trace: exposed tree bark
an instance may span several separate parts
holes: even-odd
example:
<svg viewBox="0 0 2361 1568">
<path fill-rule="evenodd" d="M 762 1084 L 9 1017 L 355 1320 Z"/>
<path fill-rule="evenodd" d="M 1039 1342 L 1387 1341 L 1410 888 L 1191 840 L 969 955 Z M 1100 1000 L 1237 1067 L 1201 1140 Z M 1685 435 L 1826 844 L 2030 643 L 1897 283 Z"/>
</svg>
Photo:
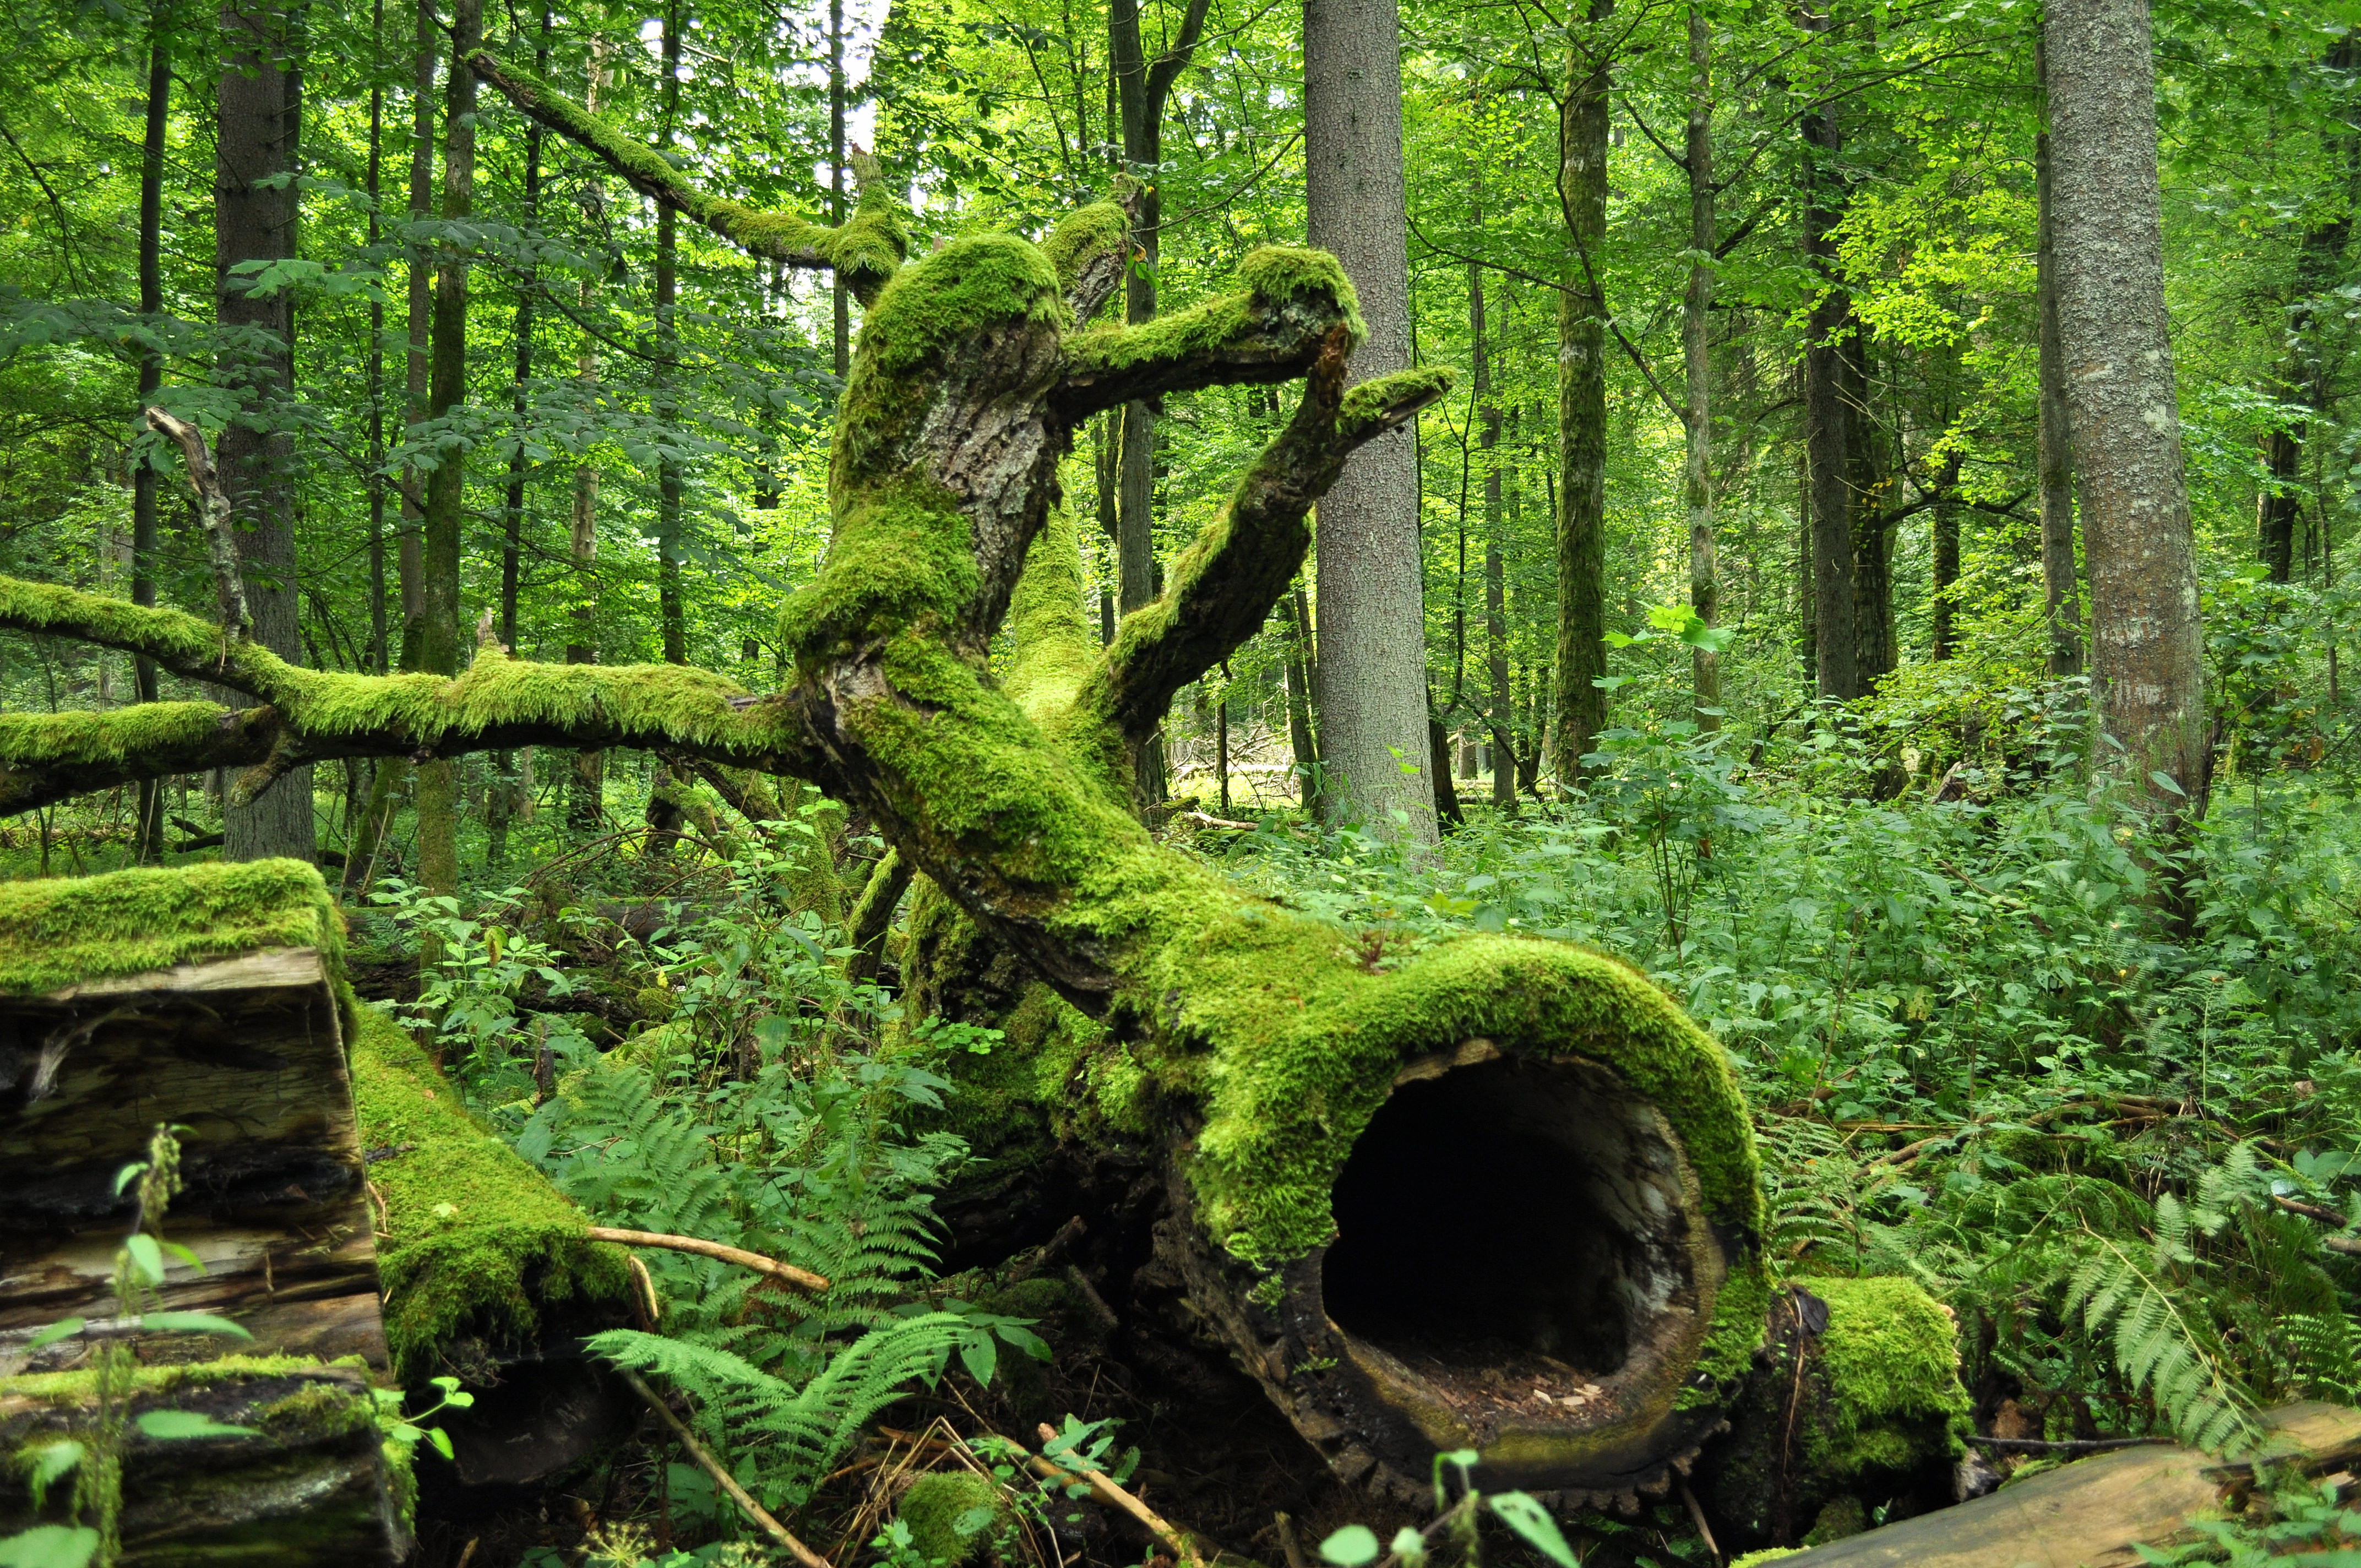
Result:
<svg viewBox="0 0 2361 1568">
<path fill-rule="evenodd" d="M 1558 192 L 1568 231 L 1569 253 L 1559 294 L 1558 383 L 1561 468 L 1556 524 L 1557 578 L 1555 774 L 1564 788 L 1576 785 L 1607 721 L 1607 692 L 1595 683 L 1607 674 L 1605 470 L 1607 437 L 1605 361 L 1607 311 L 1600 252 L 1606 234 L 1611 81 L 1607 61 L 1568 48 L 1568 90 L 1561 111 Z M 1611 0 L 1592 0 L 1590 20 L 1602 22 L 1611 11 Z"/>
<path fill-rule="evenodd" d="M 367 372 L 369 471 L 368 479 L 370 643 L 368 664 L 371 674 L 385 674 L 390 670 L 390 653 L 385 530 L 387 487 L 381 469 L 386 455 L 384 411 L 385 308 L 381 295 L 372 296 L 369 308 L 370 341 Z M 369 146 L 366 181 L 368 200 L 368 240 L 372 250 L 379 243 L 382 230 L 384 87 L 374 74 L 383 70 L 384 0 L 373 0 Z M 360 828 L 357 812 L 348 826 L 348 845 Z"/>
<path fill-rule="evenodd" d="M 1691 259 L 1684 305 L 1684 349 L 1686 453 L 1683 496 L 1689 533 L 1690 601 L 1692 613 L 1709 627 L 1719 624 L 1719 584 L 1712 493 L 1711 310 L 1715 286 L 1715 257 L 1718 241 L 1712 140 L 1712 29 L 1703 5 L 1692 0 L 1686 18 L 1689 79 L 1685 163 L 1689 193 Z M 1720 728 L 1721 684 L 1718 652 L 1702 647 L 1692 649 L 1694 706 L 1701 732 Z"/>
<path fill-rule="evenodd" d="M 301 15 L 238 1 L 222 11 L 227 46 L 217 84 L 215 245 L 216 319 L 234 334 L 221 375 L 239 394 L 243 411 L 224 429 L 218 444 L 218 465 L 242 519 L 237 535 L 257 636 L 291 663 L 302 658 L 295 552 L 292 434 L 279 427 L 293 386 L 293 314 L 289 293 L 258 296 L 242 265 L 292 258 L 296 253 L 297 195 L 291 177 L 298 164 L 301 125 Z M 235 861 L 282 856 L 311 860 L 316 852 L 311 773 L 301 769 L 267 795 L 238 804 L 225 816 L 225 857 Z"/>
<path fill-rule="evenodd" d="M 1284 673 L 1291 760 L 1299 783 L 1299 803 L 1306 814 L 1317 819 L 1321 814 L 1320 789 L 1321 772 L 1312 723 L 1312 697 L 1310 616 L 1300 579 L 1278 607 L 1285 652 Z"/>
<path fill-rule="evenodd" d="M 597 464 L 587 459 L 575 467 L 570 503 L 569 558 L 573 570 L 574 602 L 565 658 L 568 664 L 595 664 L 598 661 L 597 633 L 598 587 L 596 575 L 598 503 L 600 477 Z M 594 830 L 604 821 L 604 752 L 594 749 L 576 751 L 567 785 L 567 821 L 577 831 Z M 603 232 L 608 220 L 603 182 L 594 174 L 585 181 L 580 200 L 584 220 L 593 231 Z M 595 115 L 607 82 L 607 46 L 602 38 L 593 42 L 586 108 Z M 595 384 L 600 372 L 596 340 L 585 334 L 577 362 L 577 375 L 585 384 Z M 589 304 L 594 285 L 587 276 L 580 284 L 580 303 Z"/>
<path fill-rule="evenodd" d="M 1410 841 L 1432 843 L 1436 834 L 1434 784 L 1425 761 L 1428 749 L 1418 468 L 1413 437 L 1404 432 L 1373 441 L 1351 461 L 1318 508 L 1317 607 L 1321 654 L 1317 692 L 1331 816 L 1390 830 L 1398 811 Z M 1398 15 L 1396 0 L 1305 0 L 1305 149 L 1309 238 L 1338 258 L 1351 280 L 1368 334 L 1355 360 L 1359 373 L 1374 377 L 1405 371 L 1411 365 Z"/>
<path fill-rule="evenodd" d="M 2037 472 L 2041 554 L 2049 647 L 2048 665 L 2051 676 L 2079 675 L 2082 668 L 2081 598 L 2075 542 L 2073 468 L 2070 437 L 2064 354 L 2059 335 L 2052 162 L 2047 119 L 2048 71 L 2045 63 L 2038 65 L 2045 126 L 2035 138 L 2037 220 L 2037 378 L 2038 383 Z"/>
<path fill-rule="evenodd" d="M 2052 0 L 2044 16 L 2044 49 L 2049 74 L 2059 318 L 2092 594 L 2092 668 L 2105 730 L 2122 747 L 2121 766 L 2131 789 L 2168 817 L 2192 823 L 2203 816 L 2210 780 L 2210 727 L 2202 701 L 2203 657 L 2191 521 L 2187 498 L 2164 289 L 2151 40 L 2147 0 Z"/>
<path fill-rule="evenodd" d="M 1822 293 L 1810 313 L 1804 368 L 1813 569 L 1814 659 L 1818 696 L 1848 702 L 1863 693 L 1857 663 L 1850 469 L 1853 409 L 1848 405 L 1846 384 L 1849 346 L 1860 330 L 1840 278 L 1835 233 L 1847 197 L 1837 165 L 1843 145 L 1836 104 L 1827 103 L 1804 118 L 1801 133 L 1808 149 L 1809 203 L 1805 215 L 1805 255 L 1819 271 Z"/>
<path fill-rule="evenodd" d="M 1515 752 L 1506 610 L 1503 490 L 1498 447 L 1503 420 L 1492 387 L 1481 267 L 1469 265 L 1469 320 L 1471 337 L 1471 404 L 1484 477 L 1484 516 L 1486 531 L 1484 581 L 1486 626 L 1487 721 L 1496 756 L 1513 759 Z M 1517 804 L 1513 764 L 1494 771 L 1492 803 L 1502 811 L 1513 812 Z M 1438 789 L 1450 786 L 1439 776 Z"/>
<path fill-rule="evenodd" d="M 1955 596 L 1960 575 L 1960 509 L 1953 495 L 1959 480 L 1960 456 L 1953 452 L 1938 484 L 1938 496 L 1932 510 L 1932 586 L 1930 655 L 1935 661 L 1948 660 L 1954 655 Z"/>
<path fill-rule="evenodd" d="M 829 222 L 840 227 L 846 221 L 847 131 L 848 84 L 845 74 L 843 0 L 829 0 L 828 40 L 829 70 L 830 172 Z M 833 369 L 840 380 L 850 374 L 850 299 L 844 280 L 840 276 L 831 276 Z"/>
<path fill-rule="evenodd" d="M 162 312 L 160 261 L 161 195 L 172 75 L 168 41 L 159 19 L 150 41 L 141 169 L 138 259 L 141 314 L 151 328 Z M 133 525 L 130 596 L 133 604 L 150 608 L 156 603 L 155 558 L 159 544 L 158 471 L 152 461 L 141 459 L 133 474 Z M 142 780 L 138 787 L 133 857 L 139 863 L 159 863 L 163 850 L 160 780 Z M 137 405 L 141 411 L 152 405 L 161 384 L 162 357 L 154 348 L 140 350 Z M 142 704 L 159 700 L 158 674 L 151 662 L 133 660 L 135 696 Z"/>
</svg>

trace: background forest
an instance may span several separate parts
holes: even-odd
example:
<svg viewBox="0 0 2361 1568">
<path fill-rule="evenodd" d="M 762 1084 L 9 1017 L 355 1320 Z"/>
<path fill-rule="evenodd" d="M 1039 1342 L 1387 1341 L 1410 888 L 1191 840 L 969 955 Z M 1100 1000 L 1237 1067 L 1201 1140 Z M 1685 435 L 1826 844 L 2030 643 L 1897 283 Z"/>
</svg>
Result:
<svg viewBox="0 0 2361 1568">
<path fill-rule="evenodd" d="M 2027 1447 L 2159 1432 L 2229 1444 L 2274 1400 L 2361 1396 L 2361 754 L 2342 655 L 2361 628 L 2341 554 L 2361 512 L 2361 9 L 2196 0 L 2152 13 L 2166 291 L 2200 600 L 2206 777 L 2119 769 L 2092 714 L 2091 571 L 2042 344 L 2048 155 L 2035 0 L 1784 7 L 1721 0 L 1402 0 L 1400 71 L 1411 362 L 1457 373 L 1413 430 L 1426 723 L 1390 752 L 1408 788 L 1334 767 L 1323 663 L 1354 657 L 1355 623 L 1324 610 L 1320 562 L 1224 665 L 1181 691 L 1143 768 L 1140 808 L 1162 837 L 1268 895 L 1402 954 L 1468 928 L 1570 938 L 1637 964 L 1728 1048 L 1757 1116 L 1782 1273 L 1914 1275 L 1958 1313 L 1979 1432 Z M 827 548 L 830 427 L 862 311 L 832 277 L 758 260 L 654 203 L 452 68 L 457 10 L 338 0 L 225 5 L 12 4 L 0 113 L 0 573 L 214 616 L 215 575 L 178 448 L 139 413 L 156 405 L 269 477 L 242 494 L 241 546 L 261 638 L 309 668 L 457 674 L 481 639 L 551 663 L 700 664 L 764 691 L 787 677 L 777 609 Z M 0 865 L 18 878 L 291 851 L 341 881 L 361 988 L 432 1043 L 483 1114 L 602 1223 L 696 1234 L 807 1263 L 839 1280 L 830 1303 L 776 1333 L 748 1329 L 716 1266 L 655 1257 L 670 1341 L 616 1351 L 690 1397 L 698 1431 L 763 1498 L 849 1555 L 928 1556 L 826 1485 L 853 1431 L 927 1370 L 989 1401 L 1040 1347 L 1023 1311 L 950 1298 L 928 1195 L 959 1175 L 964 1146 L 929 1118 L 943 1055 L 990 1052 L 991 1032 L 904 1014 L 899 928 L 878 957 L 849 939 L 882 840 L 795 784 L 768 798 L 648 753 L 538 750 L 428 764 L 353 759 L 299 771 L 247 812 L 204 773 L 87 795 L 0 821 Z M 1129 175 L 1150 188 L 1125 302 L 1134 322 L 1217 295 L 1253 247 L 1306 240 L 1304 12 L 1241 0 L 907 0 L 825 8 L 677 0 L 664 7 L 490 7 L 482 34 L 717 194 L 842 222 L 871 157 L 911 209 L 916 257 L 963 235 L 1040 226 Z M 1273 389 L 1242 385 L 1100 413 L 1061 471 L 1100 638 L 1142 604 L 1285 416 Z M 653 1438 L 584 1487 L 580 1515 L 491 1540 L 479 1563 L 715 1560 L 760 1536 Z M 1072 1414 L 1198 1454 L 1160 1504 L 1276 1562 L 1294 1538 L 1222 1513 L 1263 1458 L 1224 1451 L 1150 1388 L 1111 1395 L 1061 1364 Z M 63 714 L 203 694 L 129 655 L 0 630 L 0 710 Z M 880 1359 L 836 1438 L 793 1431 L 710 1351 L 791 1388 L 861 1334 Z M 1705 1561 L 1692 1511 L 1675 1505 L 1575 1532 L 1592 1561 Z"/>
</svg>

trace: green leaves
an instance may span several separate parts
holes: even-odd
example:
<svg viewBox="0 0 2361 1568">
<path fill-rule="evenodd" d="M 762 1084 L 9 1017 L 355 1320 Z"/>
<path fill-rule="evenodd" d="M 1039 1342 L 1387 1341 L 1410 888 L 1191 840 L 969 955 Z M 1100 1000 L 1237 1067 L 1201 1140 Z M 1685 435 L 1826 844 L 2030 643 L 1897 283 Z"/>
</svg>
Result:
<svg viewBox="0 0 2361 1568">
<path fill-rule="evenodd" d="M 1381 1551 L 1377 1535 L 1365 1526 L 1355 1524 L 1344 1527 L 1322 1541 L 1318 1549 L 1322 1557 L 1338 1568 L 1364 1568 L 1377 1560 Z"/>
<path fill-rule="evenodd" d="M 1536 1498 L 1520 1491 L 1488 1496 L 1485 1500 L 1491 1511 L 1531 1545 L 1562 1568 L 1577 1568 L 1576 1560 L 1554 1519 Z"/>
<path fill-rule="evenodd" d="M 243 1341 L 252 1341 L 252 1334 L 236 1321 L 214 1314 L 196 1311 L 160 1311 L 144 1314 L 139 1321 L 143 1332 L 159 1332 L 217 1334 Z"/>
<path fill-rule="evenodd" d="M 92 1528 L 45 1525 L 0 1541 L 0 1568 L 83 1568 L 92 1561 L 99 1543 L 99 1532 Z"/>
<path fill-rule="evenodd" d="M 172 1409 L 145 1411 L 136 1418 L 134 1424 L 142 1435 L 156 1441 L 175 1441 L 261 1435 L 257 1429 L 218 1422 L 203 1412 Z"/>
</svg>

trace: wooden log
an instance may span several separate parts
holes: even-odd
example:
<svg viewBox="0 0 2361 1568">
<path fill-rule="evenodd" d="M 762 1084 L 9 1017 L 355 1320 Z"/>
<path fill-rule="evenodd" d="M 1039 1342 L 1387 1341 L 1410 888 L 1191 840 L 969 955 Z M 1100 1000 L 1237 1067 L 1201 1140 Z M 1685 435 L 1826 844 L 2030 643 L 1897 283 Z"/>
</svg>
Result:
<svg viewBox="0 0 2361 1568">
<path fill-rule="evenodd" d="M 195 1252 L 204 1266 L 170 1263 L 156 1306 L 225 1315 L 256 1336 L 243 1350 L 388 1362 L 336 967 L 342 927 L 311 867 L 281 861 L 12 885 L 0 890 L 0 1187 L 11 1199 L 0 1211 L 0 1373 L 71 1365 L 95 1339 L 130 1327 L 114 1322 L 114 1258 L 132 1218 L 132 1194 L 116 1191 L 116 1172 L 143 1155 L 159 1123 L 180 1126 L 184 1190 L 173 1206 L 169 1235 Z M 141 1341 L 142 1360 L 205 1358 L 231 1347 L 219 1338 L 172 1336 Z M 71 1315 L 92 1320 L 91 1331 L 28 1355 L 22 1347 L 46 1324 Z"/>
<path fill-rule="evenodd" d="M 2275 1409 L 2262 1417 L 2269 1436 L 2257 1455 L 2231 1464 L 2178 1445 L 2143 1446 L 2082 1459 L 1965 1504 L 1924 1515 L 1779 1560 L 1800 1568 L 2129 1568 L 2142 1562 L 2137 1545 L 2163 1543 L 2183 1535 L 2190 1516 L 2224 1506 L 2252 1483 L 2256 1463 L 2297 1464 L 2309 1472 L 2324 1474 L 2361 1460 L 2361 1410 L 2311 1401 Z"/>
<path fill-rule="evenodd" d="M 391 1568 L 410 1552 L 412 1486 L 406 1461 L 388 1454 L 365 1374 L 354 1367 L 303 1365 L 291 1359 L 236 1358 L 138 1370 L 122 1467 L 124 1568 L 175 1568 L 201 1563 L 295 1568 L 322 1563 Z M 0 1379 L 0 1452 L 18 1453 L 47 1440 L 76 1434 L 90 1420 L 91 1375 L 62 1373 Z M 141 1435 L 135 1421 L 140 1413 L 164 1409 L 203 1413 L 222 1425 L 248 1428 L 250 1435 L 160 1441 Z M 63 1516 L 56 1490 L 47 1509 L 37 1514 L 19 1466 L 0 1467 L 0 1538 Z"/>
</svg>

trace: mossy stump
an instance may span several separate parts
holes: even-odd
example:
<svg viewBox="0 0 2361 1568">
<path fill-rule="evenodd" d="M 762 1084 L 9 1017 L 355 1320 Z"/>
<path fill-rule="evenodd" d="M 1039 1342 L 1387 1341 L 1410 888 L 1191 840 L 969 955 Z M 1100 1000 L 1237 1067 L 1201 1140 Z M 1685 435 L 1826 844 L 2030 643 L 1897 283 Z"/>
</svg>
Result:
<svg viewBox="0 0 2361 1568">
<path fill-rule="evenodd" d="M 0 884 L 0 1373 L 27 1367 L 21 1346 L 44 1325 L 66 1316 L 112 1317 L 114 1257 L 133 1216 L 134 1194 L 116 1191 L 116 1171 L 142 1157 L 157 1124 L 181 1125 L 182 1192 L 173 1205 L 169 1234 L 204 1259 L 203 1272 L 173 1263 L 159 1293 L 162 1310 L 211 1311 L 238 1321 L 255 1338 L 247 1349 L 387 1362 L 372 1228 L 345 1048 L 351 1020 L 341 997 L 342 924 L 313 867 L 272 861 Z M 142 1341 L 142 1357 L 196 1358 L 230 1348 L 219 1339 L 174 1336 Z M 72 1338 L 37 1354 L 34 1367 L 69 1365 L 91 1343 Z"/>
<path fill-rule="evenodd" d="M 139 1370 L 129 1406 L 132 1420 L 122 1459 L 121 1530 L 124 1568 L 304 1567 L 329 1563 L 355 1568 L 389 1568 L 409 1557 L 413 1490 L 407 1456 L 388 1447 L 380 1431 L 365 1366 L 320 1365 L 302 1358 L 235 1358 Z M 0 1538 L 60 1518 L 60 1486 L 46 1510 L 36 1513 L 17 1456 L 51 1440 L 77 1434 L 91 1420 L 92 1376 L 69 1372 L 0 1379 Z M 136 1418 L 154 1409 L 200 1413 L 243 1434 L 162 1441 L 141 1435 Z"/>
</svg>

